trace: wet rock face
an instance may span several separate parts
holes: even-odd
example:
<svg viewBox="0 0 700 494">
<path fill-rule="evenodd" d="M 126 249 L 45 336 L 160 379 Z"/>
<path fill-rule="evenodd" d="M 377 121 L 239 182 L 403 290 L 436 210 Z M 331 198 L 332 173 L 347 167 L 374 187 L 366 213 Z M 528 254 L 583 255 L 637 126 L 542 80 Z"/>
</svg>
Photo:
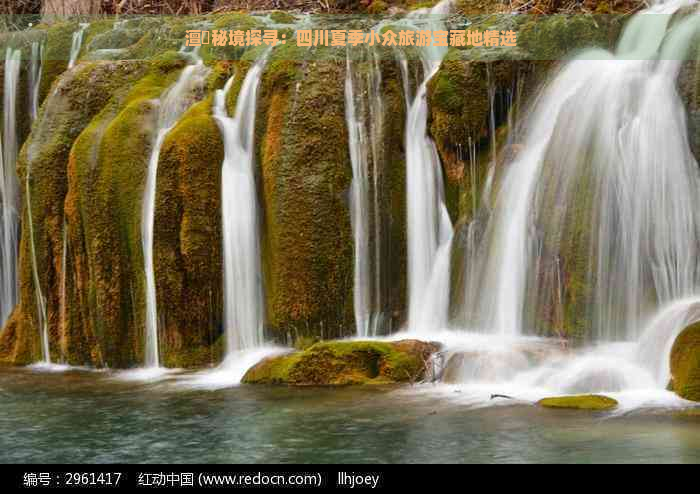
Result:
<svg viewBox="0 0 700 494">
<path fill-rule="evenodd" d="M 93 364 L 101 362 L 101 353 L 98 348 L 92 326 L 86 323 L 92 306 L 87 302 L 86 268 L 91 259 L 73 251 L 71 274 L 63 278 L 62 254 L 65 243 L 64 228 L 74 203 L 66 199 L 80 187 L 74 176 L 71 181 L 71 154 L 73 146 L 79 136 L 103 110 L 110 100 L 122 98 L 127 88 L 146 73 L 146 64 L 134 62 L 86 64 L 66 74 L 54 85 L 29 138 L 22 149 L 18 164 L 19 183 L 28 184 L 28 191 L 23 187 L 22 209 L 26 219 L 29 203 L 35 220 L 31 232 L 26 221 L 22 222 L 20 253 L 20 302 L 9 324 L 10 329 L 0 334 L 0 359 L 14 363 L 29 363 L 41 357 L 37 308 L 37 288 L 33 281 L 31 261 L 33 249 L 36 254 L 36 268 L 39 278 L 41 292 L 45 300 L 52 358 L 57 359 L 62 354 L 70 363 Z M 74 249 L 85 249 L 84 239 L 88 238 L 107 249 L 115 248 L 100 241 L 105 237 L 89 237 L 74 223 Z M 86 155 L 85 169 L 93 171 L 93 147 Z M 71 301 L 64 312 L 59 298 L 65 292 Z M 90 208 L 94 211 L 100 209 L 94 195 Z M 114 286 L 114 273 L 110 273 L 110 286 Z M 115 229 L 107 228 L 114 235 L 119 235 Z M 89 194 L 89 189 L 82 187 L 82 193 Z M 94 228 L 100 229 L 99 224 L 93 224 Z M 73 321 L 72 331 L 68 322 Z"/>
<path fill-rule="evenodd" d="M 700 60 L 692 60 L 683 64 L 678 80 L 679 93 L 684 104 L 687 110 L 688 134 L 691 149 L 695 155 L 696 161 L 700 162 Z M 698 57 L 700 57 L 700 50 L 698 50 Z"/>
<path fill-rule="evenodd" d="M 38 26 L 46 36 L 46 53 L 39 93 L 43 106 L 19 158 L 18 171 L 23 188 L 27 177 L 28 194 L 22 201 L 24 219 L 28 200 L 35 218 L 31 235 L 25 220 L 22 224 L 20 270 L 21 303 L 0 335 L 0 361 L 21 364 L 41 358 L 36 302 L 38 290 L 32 278 L 31 242 L 33 238 L 40 289 L 45 300 L 52 359 L 76 365 L 127 367 L 143 363 L 144 278 L 140 227 L 144 179 L 158 109 L 153 102 L 175 81 L 186 62 L 178 52 L 190 22 L 201 22 L 203 17 L 132 19 L 117 29 L 111 19 L 95 21 L 86 32 L 79 65 L 66 71 L 76 21 Z M 345 51 L 315 52 L 319 59 L 310 60 L 305 49 L 295 53 L 291 43 L 274 51 L 281 54 L 265 68 L 258 97 L 255 140 L 257 181 L 261 210 L 261 238 L 267 336 L 285 344 L 300 338 L 326 339 L 353 334 L 353 244 L 348 192 L 352 179 L 344 105 Z M 220 132 L 211 114 L 211 97 L 235 71 L 239 87 L 250 62 L 221 60 L 243 54 L 204 46 L 200 54 L 213 72 L 200 102 L 183 115 L 163 144 L 158 173 L 154 245 L 161 346 L 164 366 L 193 367 L 220 362 L 222 349 L 222 296 L 220 175 L 223 153 Z M 480 196 L 490 164 L 495 161 L 497 179 L 509 121 L 537 89 L 551 63 L 472 60 L 459 50 L 452 50 L 428 86 L 429 128 L 443 164 L 448 206 L 454 222 L 467 226 L 477 208 L 491 200 Z M 387 279 L 386 312 L 397 329 L 405 317 L 406 278 L 405 105 L 400 68 L 393 58 L 381 59 L 382 96 L 385 107 L 381 204 Z M 688 63 L 679 77 L 679 93 L 688 110 L 691 143 L 697 155 L 700 144 L 700 81 L 698 63 Z M 586 36 L 594 34 L 589 16 L 570 25 L 560 18 L 541 28 L 530 26 L 526 44 L 534 50 L 545 49 L 571 29 Z M 260 26 L 260 20 L 243 12 L 212 15 L 213 26 L 230 29 Z M 118 56 L 134 61 L 89 62 L 89 51 L 120 50 Z M 577 289 L 584 280 L 579 269 L 564 262 L 563 282 Z M 457 2 L 481 12 L 502 7 L 503 2 Z M 490 127 L 490 82 L 495 90 L 495 137 Z M 385 2 L 385 7 L 408 9 L 433 2 Z M 506 90 L 518 89 L 524 97 L 509 104 L 502 102 Z M 565 334 L 572 335 L 577 314 L 566 315 Z M 453 273 L 463 273 L 457 240 Z M 476 157 L 471 163 L 466 148 L 470 138 L 476 143 Z M 356 376 L 360 381 L 390 379 L 361 373 Z M 230 91 L 229 112 L 235 111 L 237 90 Z M 277 13 L 275 22 L 290 22 L 289 14 Z M 491 154 L 493 136 L 500 151 L 494 160 Z M 324 380 L 313 375 L 299 374 L 298 380 Z M 346 1 L 347 9 L 366 9 Z M 492 372 L 501 373 L 494 358 Z M 513 366 L 519 367 L 520 357 L 513 357 Z M 355 379 L 338 375 L 338 381 Z"/>
<path fill-rule="evenodd" d="M 412 340 L 403 340 L 396 342 L 342 341 L 316 343 L 305 350 L 281 356 L 265 359 L 247 371 L 243 379 L 243 383 L 260 384 L 315 385 L 386 384 L 421 381 L 425 377 L 430 356 L 439 349 L 438 344 Z"/>
<path fill-rule="evenodd" d="M 700 323 L 695 323 L 682 331 L 673 344 L 671 355 L 671 372 L 672 378 L 671 387 L 674 392 L 683 398 L 693 401 L 700 401 Z"/>
</svg>

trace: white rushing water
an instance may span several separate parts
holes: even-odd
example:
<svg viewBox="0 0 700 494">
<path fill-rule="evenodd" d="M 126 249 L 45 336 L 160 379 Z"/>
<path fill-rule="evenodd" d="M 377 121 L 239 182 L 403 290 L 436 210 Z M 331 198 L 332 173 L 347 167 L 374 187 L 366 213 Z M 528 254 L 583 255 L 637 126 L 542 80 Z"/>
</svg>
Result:
<svg viewBox="0 0 700 494">
<path fill-rule="evenodd" d="M 224 289 L 224 325 L 226 344 L 226 359 L 232 358 L 236 352 L 260 347 L 264 340 L 263 326 L 264 306 L 261 272 L 261 258 L 259 232 L 259 209 L 255 173 L 255 150 L 254 141 L 257 93 L 266 60 L 264 56 L 248 69 L 237 98 L 236 109 L 233 117 L 229 116 L 226 106 L 226 97 L 236 76 L 231 77 L 223 90 L 217 91 L 215 100 L 214 115 L 221 130 L 224 142 L 224 160 L 222 166 L 222 182 L 221 186 L 222 214 Z"/>
<path fill-rule="evenodd" d="M 469 273 L 477 277 L 474 282 L 481 288 L 480 296 L 465 299 L 468 328 L 478 332 L 443 332 L 430 335 L 445 344 L 441 359 L 443 390 L 453 394 L 456 386 L 464 400 L 479 406 L 501 403 L 492 394 L 504 394 L 527 403 L 558 394 L 604 393 L 621 401 L 620 411 L 649 406 L 685 406 L 689 404 L 666 390 L 670 377 L 670 351 L 676 336 L 689 324 L 700 320 L 698 245 L 700 238 L 698 165 L 689 147 L 685 110 L 676 89 L 676 78 L 695 36 L 700 32 L 700 14 L 696 13 L 670 24 L 671 15 L 690 1 L 678 0 L 653 6 L 629 20 L 615 52 L 587 50 L 559 70 L 523 117 L 524 138 L 516 156 L 506 166 L 482 245 L 476 247 Z M 547 255 L 554 262 L 560 287 L 566 255 L 573 255 L 584 262 L 586 305 L 584 328 L 591 341 L 588 346 L 576 350 L 559 340 L 529 337 L 531 319 L 525 314 L 530 303 L 551 303 L 552 294 L 527 291 L 542 285 L 538 280 Z"/>
<path fill-rule="evenodd" d="M 46 303 L 41 286 L 41 282 L 38 269 L 34 232 L 34 220 L 32 212 L 30 180 L 32 170 L 30 161 L 27 165 L 25 184 L 25 195 L 27 214 L 27 224 L 29 232 L 29 242 L 31 258 L 32 277 L 34 285 L 34 289 L 36 308 L 37 326 L 40 332 L 40 336 L 42 353 L 42 362 L 47 365 L 51 363 L 48 328 L 48 320 L 46 312 Z"/>
<path fill-rule="evenodd" d="M 352 62 L 349 49 L 346 64 L 345 95 L 345 114 L 349 137 L 349 148 L 353 172 L 351 187 L 351 217 L 354 245 L 354 311 L 357 336 L 376 336 L 381 330 L 383 304 L 382 253 L 382 227 L 380 185 L 383 160 L 383 140 L 384 108 L 381 89 L 382 79 L 377 50 L 367 49 L 366 60 Z"/>
<path fill-rule="evenodd" d="M 68 64 L 68 70 L 74 67 L 79 56 L 82 45 L 84 34 L 87 29 L 90 25 L 87 23 L 80 23 L 77 31 L 74 32 L 72 36 L 72 40 Z"/>
<path fill-rule="evenodd" d="M 29 112 L 32 122 L 37 119 L 39 106 L 39 93 L 42 73 L 44 52 L 45 46 L 43 41 L 33 41 L 31 45 L 31 56 L 28 81 L 29 103 Z"/>
<path fill-rule="evenodd" d="M 2 216 L 0 248 L 0 325 L 4 325 L 18 301 L 18 280 L 17 276 L 19 239 L 19 214 L 20 194 L 16 166 L 18 151 L 17 120 L 17 109 L 21 62 L 21 51 L 8 47 L 6 51 L 4 65 L 3 121 L 2 144 L 0 151 L 0 167 L 2 176 L 0 178 L 0 192 L 2 204 Z"/>
<path fill-rule="evenodd" d="M 427 46 L 420 51 L 423 74 L 407 113 L 405 142 L 407 168 L 406 179 L 408 258 L 409 315 L 408 326 L 415 330 L 422 330 L 445 327 L 447 323 L 449 292 L 449 269 L 453 228 L 444 199 L 444 188 L 441 165 L 435 144 L 427 133 L 428 106 L 427 101 L 427 84 L 438 69 L 447 51 L 446 47 Z M 414 29 L 444 30 L 444 16 L 449 13 L 452 5 L 451 0 L 444 0 L 430 9 L 419 9 L 409 15 L 403 22 Z M 408 88 L 408 70 L 402 69 L 404 88 Z"/>
<path fill-rule="evenodd" d="M 145 352 L 145 367 L 159 367 L 158 324 L 158 317 L 153 253 L 153 239 L 157 174 L 158 164 L 161 148 L 169 131 L 173 128 L 182 114 L 197 100 L 205 82 L 209 70 L 197 56 L 195 52 L 194 62 L 184 68 L 177 81 L 173 86 L 167 89 L 158 102 L 159 108 L 156 135 L 149 161 L 142 208 L 142 241 L 146 286 Z"/>
<path fill-rule="evenodd" d="M 62 244 L 61 267 L 59 282 L 59 339 L 61 354 L 64 360 L 67 353 L 67 348 L 68 344 L 67 337 L 67 291 L 66 291 L 68 272 L 67 273 L 68 247 L 68 225 L 64 217 L 62 236 Z"/>
<path fill-rule="evenodd" d="M 637 340 L 645 319 L 664 303 L 693 294 L 697 286 L 698 268 L 697 244 L 700 236 L 697 164 L 689 148 L 685 112 L 675 86 L 678 69 L 697 27 L 697 14 L 669 29 L 670 14 L 689 2 L 685 0 L 657 5 L 631 19 L 614 54 L 601 50 L 588 50 L 566 65 L 547 86 L 526 118 L 525 137 L 518 155 L 507 167 L 487 233 L 484 254 L 480 259 L 482 296 L 475 300 L 465 300 L 466 313 L 477 314 L 471 325 L 486 332 L 513 336 L 536 328 L 526 327 L 525 306 L 550 303 L 553 295 L 536 290 L 527 298 L 528 287 L 541 287 L 539 267 L 545 254 L 559 267 L 562 262 L 586 259 L 585 282 L 591 285 L 585 326 L 594 341 Z M 580 231 L 576 246 L 564 246 Z"/>
</svg>

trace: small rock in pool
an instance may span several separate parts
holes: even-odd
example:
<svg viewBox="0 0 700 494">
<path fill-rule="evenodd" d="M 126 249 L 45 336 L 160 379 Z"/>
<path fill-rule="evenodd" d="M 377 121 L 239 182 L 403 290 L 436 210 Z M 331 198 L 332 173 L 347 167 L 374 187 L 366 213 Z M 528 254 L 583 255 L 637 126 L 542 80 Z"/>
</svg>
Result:
<svg viewBox="0 0 700 494">
<path fill-rule="evenodd" d="M 575 395 L 571 396 L 551 397 L 540 400 L 537 404 L 542 407 L 553 408 L 587 410 L 609 410 L 617 407 L 618 403 L 617 401 L 609 397 L 601 395 Z"/>
</svg>

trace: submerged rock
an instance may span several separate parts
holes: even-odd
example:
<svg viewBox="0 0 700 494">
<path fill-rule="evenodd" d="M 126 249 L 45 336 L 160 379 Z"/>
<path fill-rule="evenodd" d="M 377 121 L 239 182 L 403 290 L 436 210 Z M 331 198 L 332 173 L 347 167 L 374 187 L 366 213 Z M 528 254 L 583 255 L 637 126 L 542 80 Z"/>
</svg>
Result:
<svg viewBox="0 0 700 494">
<path fill-rule="evenodd" d="M 674 342 L 671 353 L 671 369 L 672 381 L 671 386 L 674 392 L 685 399 L 693 401 L 700 401 L 700 323 L 696 323 L 683 330 Z"/>
<path fill-rule="evenodd" d="M 437 343 L 414 340 L 403 340 L 396 342 L 354 341 L 333 341 L 316 343 L 305 350 L 265 359 L 247 371 L 241 382 L 257 384 L 319 385 L 383 384 L 420 381 L 425 376 L 427 364 L 430 356 L 440 348 Z"/>
<path fill-rule="evenodd" d="M 601 395 L 578 395 L 574 396 L 566 396 L 545 398 L 537 402 L 538 405 L 547 408 L 573 409 L 584 410 L 609 410 L 617 407 L 618 403 L 617 401 L 609 397 Z"/>
<path fill-rule="evenodd" d="M 547 360 L 553 360 L 562 356 L 563 351 L 556 341 L 550 342 L 536 342 L 519 344 L 507 347 L 464 350 L 453 351 L 446 355 L 445 362 L 441 375 L 441 381 L 448 383 L 479 382 L 499 382 L 511 380 L 518 374 L 541 364 Z"/>
</svg>

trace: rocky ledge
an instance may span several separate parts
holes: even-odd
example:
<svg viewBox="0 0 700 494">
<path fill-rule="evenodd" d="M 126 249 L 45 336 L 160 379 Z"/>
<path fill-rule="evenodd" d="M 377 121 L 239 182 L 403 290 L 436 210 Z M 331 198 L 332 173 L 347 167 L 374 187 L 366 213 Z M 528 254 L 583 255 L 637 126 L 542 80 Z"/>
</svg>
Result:
<svg viewBox="0 0 700 494">
<path fill-rule="evenodd" d="M 438 343 L 415 340 L 402 340 L 394 342 L 360 341 L 327 341 L 314 344 L 307 349 L 265 359 L 249 369 L 243 378 L 244 383 L 266 384 L 307 385 L 337 385 L 411 383 L 421 381 L 426 377 L 431 355 L 440 349 Z"/>
</svg>

